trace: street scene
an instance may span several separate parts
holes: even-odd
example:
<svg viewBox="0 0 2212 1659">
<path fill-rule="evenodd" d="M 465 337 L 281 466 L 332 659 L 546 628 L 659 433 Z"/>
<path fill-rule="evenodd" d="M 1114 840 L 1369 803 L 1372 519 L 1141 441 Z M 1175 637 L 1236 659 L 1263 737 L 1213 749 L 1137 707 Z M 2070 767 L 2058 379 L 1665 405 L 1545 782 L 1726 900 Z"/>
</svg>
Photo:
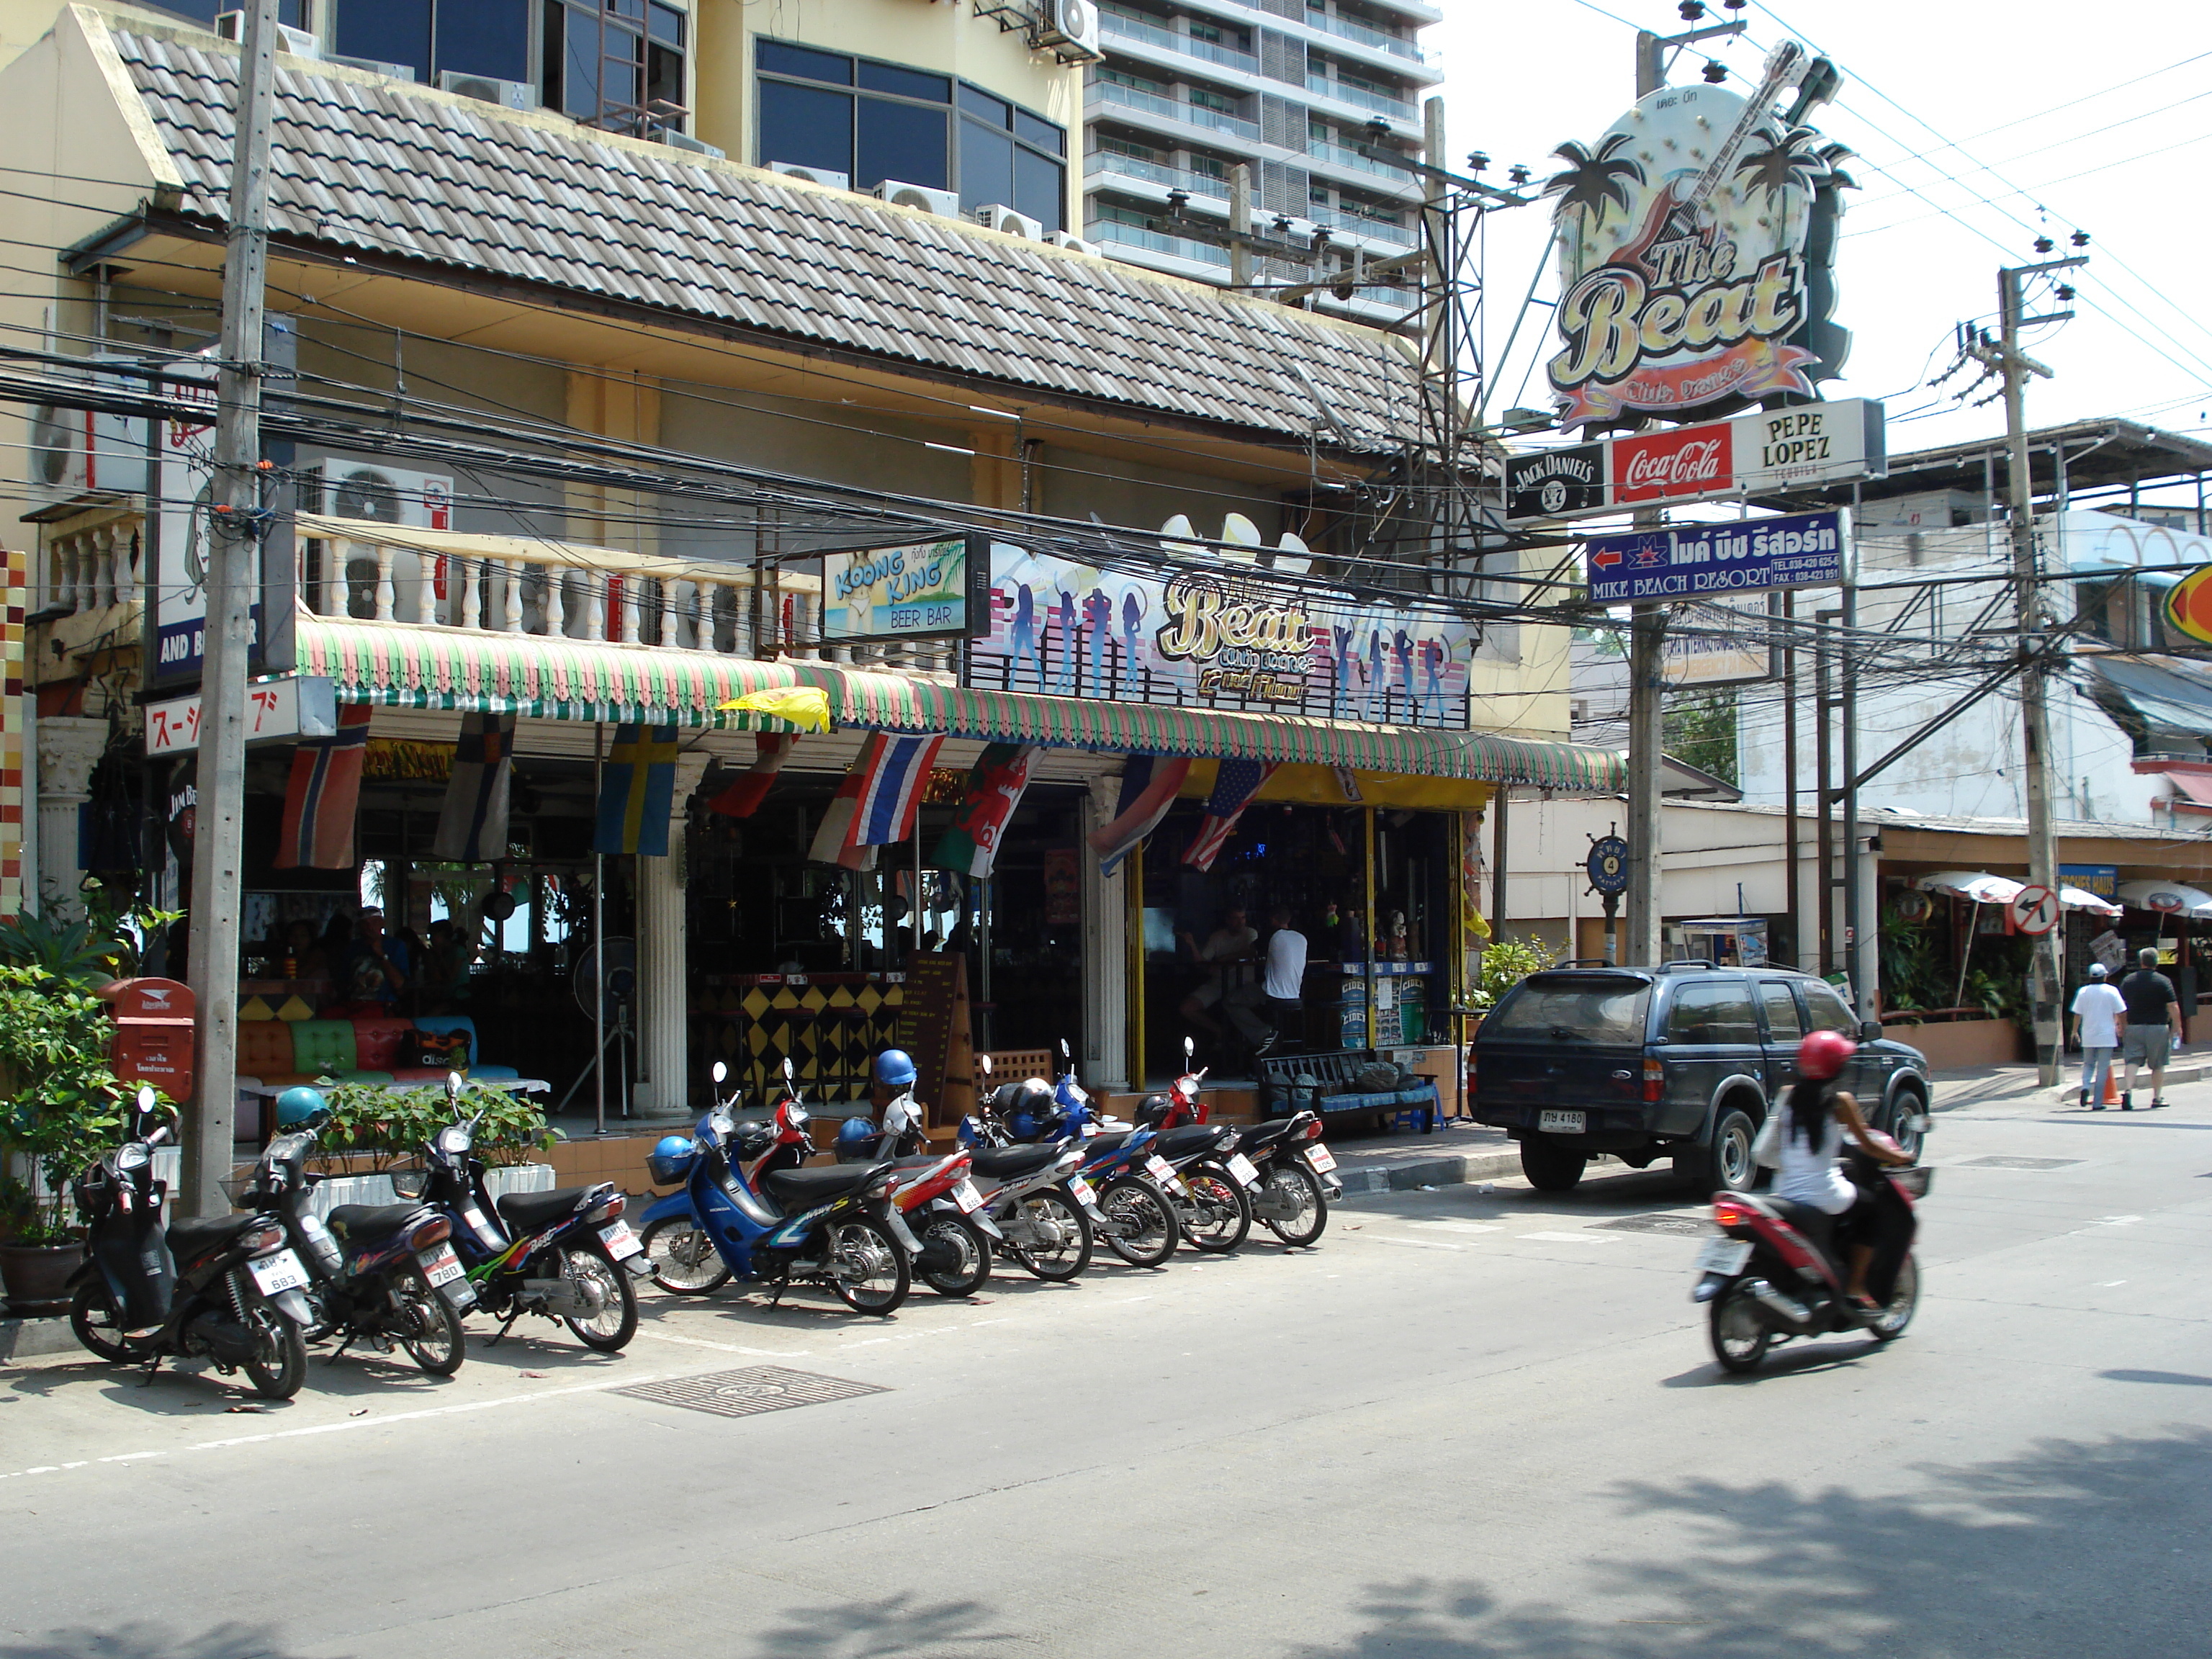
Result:
<svg viewBox="0 0 2212 1659">
<path fill-rule="evenodd" d="M 2203 141 L 2212 21 L 2167 3 L 2097 31 L 2046 0 L 1886 11 L 1739 0 L 0 0 L 0 132 L 9 213 L 0 344 L 0 1659 L 368 1659 L 400 1654 L 1106 1655 L 2163 1656 L 2203 1651 L 2212 1392 L 2198 1261 L 2212 1220 L 2212 337 L 2175 170 Z"/>
</svg>

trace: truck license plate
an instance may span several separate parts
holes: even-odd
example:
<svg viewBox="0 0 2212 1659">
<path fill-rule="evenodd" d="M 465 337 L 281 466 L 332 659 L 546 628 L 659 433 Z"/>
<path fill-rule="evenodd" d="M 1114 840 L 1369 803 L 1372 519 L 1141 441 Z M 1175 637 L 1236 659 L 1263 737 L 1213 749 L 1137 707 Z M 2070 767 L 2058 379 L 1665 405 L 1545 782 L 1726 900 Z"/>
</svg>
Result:
<svg viewBox="0 0 2212 1659">
<path fill-rule="evenodd" d="M 1572 1133 L 1583 1133 L 1586 1127 L 1586 1114 L 1583 1110 L 1546 1109 L 1540 1113 L 1539 1129 L 1543 1132 Z"/>
<path fill-rule="evenodd" d="M 417 1251 L 417 1259 L 430 1285 L 435 1288 L 465 1277 L 465 1271 L 456 1253 L 449 1244 L 441 1244 L 433 1249 Z"/>
<path fill-rule="evenodd" d="M 619 1262 L 637 1253 L 643 1248 L 626 1221 L 617 1220 L 599 1230 L 601 1237 L 613 1260 Z"/>
<path fill-rule="evenodd" d="M 1753 1254 L 1753 1245 L 1748 1242 L 1722 1236 L 1707 1239 L 1694 1265 L 1699 1273 L 1713 1273 L 1733 1276 L 1741 1272 Z"/>
<path fill-rule="evenodd" d="M 258 1290 L 265 1296 L 273 1296 L 285 1291 L 304 1288 L 310 1282 L 302 1263 L 295 1251 L 286 1248 L 267 1256 L 249 1261 L 247 1265 Z"/>
</svg>

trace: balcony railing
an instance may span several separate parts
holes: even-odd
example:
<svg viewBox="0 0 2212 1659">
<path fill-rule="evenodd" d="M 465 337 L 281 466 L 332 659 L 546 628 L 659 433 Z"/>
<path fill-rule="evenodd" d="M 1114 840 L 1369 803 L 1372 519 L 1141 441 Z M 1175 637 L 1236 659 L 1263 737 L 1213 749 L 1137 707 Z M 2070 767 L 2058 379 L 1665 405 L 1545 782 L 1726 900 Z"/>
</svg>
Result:
<svg viewBox="0 0 2212 1659">
<path fill-rule="evenodd" d="M 1093 221 L 1084 233 L 1087 240 L 1145 248 L 1162 254 L 1211 265 L 1228 266 L 1229 256 L 1225 250 L 1214 246 L 1111 221 Z"/>
<path fill-rule="evenodd" d="M 1303 216 L 1315 223 L 1402 246 L 1413 246 L 1419 240 L 1417 232 L 1404 226 L 1375 220 L 1358 214 L 1321 208 L 1311 208 Z"/>
<path fill-rule="evenodd" d="M 1259 73 L 1257 56 L 1109 12 L 1101 12 L 1100 21 L 1103 33 L 1144 42 L 1158 49 L 1216 64 L 1249 74 Z"/>
<path fill-rule="evenodd" d="M 1339 37 L 1418 63 L 1426 63 L 1426 57 L 1416 43 L 1335 16 L 1317 15 L 1309 11 L 1306 19 L 1308 25 Z"/>
<path fill-rule="evenodd" d="M 1405 168 L 1378 161 L 1345 147 L 1322 142 L 1309 142 L 1305 153 L 1330 164 L 1359 172 L 1409 187 L 1413 184 L 1416 176 Z"/>
<path fill-rule="evenodd" d="M 40 550 L 39 575 L 33 596 L 33 611 L 76 615 L 118 605 L 128 605 L 139 602 L 143 518 L 135 512 L 121 512 L 111 520 L 52 537 Z"/>
<path fill-rule="evenodd" d="M 1307 91 L 1385 115 L 1410 120 L 1415 110 L 1410 100 L 1390 97 L 1310 72 L 1307 78 Z"/>
<path fill-rule="evenodd" d="M 1099 82 L 1091 89 L 1103 102 L 1224 132 L 1256 143 L 1261 136 L 1258 123 L 1192 104 L 1163 97 L 1109 82 Z"/>
<path fill-rule="evenodd" d="M 1110 174 L 1142 180 L 1167 188 L 1185 190 L 1194 196 L 1227 201 L 1230 188 L 1224 179 L 1108 151 L 1097 151 L 1085 160 L 1086 175 Z"/>
</svg>

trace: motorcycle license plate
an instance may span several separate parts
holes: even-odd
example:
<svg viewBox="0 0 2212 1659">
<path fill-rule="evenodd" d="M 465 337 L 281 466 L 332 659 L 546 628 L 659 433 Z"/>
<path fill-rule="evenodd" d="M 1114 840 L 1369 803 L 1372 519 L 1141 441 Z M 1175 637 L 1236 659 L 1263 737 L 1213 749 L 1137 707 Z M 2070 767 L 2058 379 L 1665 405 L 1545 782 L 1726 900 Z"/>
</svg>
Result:
<svg viewBox="0 0 2212 1659">
<path fill-rule="evenodd" d="M 1699 1273 L 1714 1273 L 1731 1276 L 1740 1273 L 1752 1255 L 1753 1246 L 1749 1242 L 1723 1237 L 1714 1237 L 1706 1241 L 1693 1267 Z"/>
<path fill-rule="evenodd" d="M 1317 1173 L 1327 1173 L 1337 1167 L 1337 1161 L 1324 1146 L 1317 1143 L 1304 1149 L 1304 1156 L 1310 1166 Z"/>
<path fill-rule="evenodd" d="M 1169 1191 L 1179 1196 L 1187 1195 L 1188 1190 L 1171 1164 L 1155 1154 L 1147 1160 L 1146 1169 L 1153 1178 Z"/>
<path fill-rule="evenodd" d="M 625 1221 L 617 1220 L 599 1230 L 601 1237 L 613 1259 L 618 1262 L 639 1253 L 642 1247 L 636 1237 Z"/>
<path fill-rule="evenodd" d="M 248 1267 L 258 1289 L 265 1296 L 273 1296 L 285 1291 L 304 1288 L 310 1283 L 304 1267 L 295 1250 L 285 1249 L 267 1256 L 249 1261 Z"/>
<path fill-rule="evenodd" d="M 1540 1113 L 1539 1131 L 1555 1133 L 1582 1133 L 1586 1131 L 1586 1112 L 1580 1110 L 1545 1109 Z"/>
<path fill-rule="evenodd" d="M 1259 1175 L 1256 1168 L 1243 1153 L 1235 1153 L 1228 1159 L 1227 1167 L 1240 1182 L 1248 1187 L 1258 1185 Z"/>
<path fill-rule="evenodd" d="M 465 1270 L 451 1245 L 441 1244 L 434 1249 L 416 1252 L 418 1261 L 430 1285 L 438 1287 L 465 1277 Z"/>
<path fill-rule="evenodd" d="M 951 1190 L 951 1196 L 963 1213 L 971 1213 L 981 1206 L 982 1200 L 980 1194 L 970 1180 L 963 1179 Z"/>
<path fill-rule="evenodd" d="M 1096 1191 L 1084 1176 L 1072 1176 L 1067 1183 L 1069 1190 L 1080 1204 L 1087 1209 L 1097 1209 L 1097 1200 Z"/>
</svg>

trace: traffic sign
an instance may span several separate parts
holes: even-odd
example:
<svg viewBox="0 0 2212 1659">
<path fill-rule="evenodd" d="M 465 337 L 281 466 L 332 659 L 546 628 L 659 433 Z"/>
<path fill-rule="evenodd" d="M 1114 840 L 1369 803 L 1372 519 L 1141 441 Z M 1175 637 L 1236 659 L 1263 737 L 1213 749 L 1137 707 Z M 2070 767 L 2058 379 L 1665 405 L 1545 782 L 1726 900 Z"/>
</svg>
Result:
<svg viewBox="0 0 2212 1659">
<path fill-rule="evenodd" d="M 1601 895 L 1620 895 L 1628 887 L 1629 847 L 1625 840 L 1614 835 L 1595 840 L 1588 856 L 1586 868 L 1590 886 Z"/>
<path fill-rule="evenodd" d="M 2025 887 L 2008 902 L 2008 914 L 2013 926 L 2018 932 L 2033 936 L 2046 933 L 2055 926 L 2061 913 L 2061 904 L 2057 895 L 2050 888 L 2032 884 Z"/>
</svg>

